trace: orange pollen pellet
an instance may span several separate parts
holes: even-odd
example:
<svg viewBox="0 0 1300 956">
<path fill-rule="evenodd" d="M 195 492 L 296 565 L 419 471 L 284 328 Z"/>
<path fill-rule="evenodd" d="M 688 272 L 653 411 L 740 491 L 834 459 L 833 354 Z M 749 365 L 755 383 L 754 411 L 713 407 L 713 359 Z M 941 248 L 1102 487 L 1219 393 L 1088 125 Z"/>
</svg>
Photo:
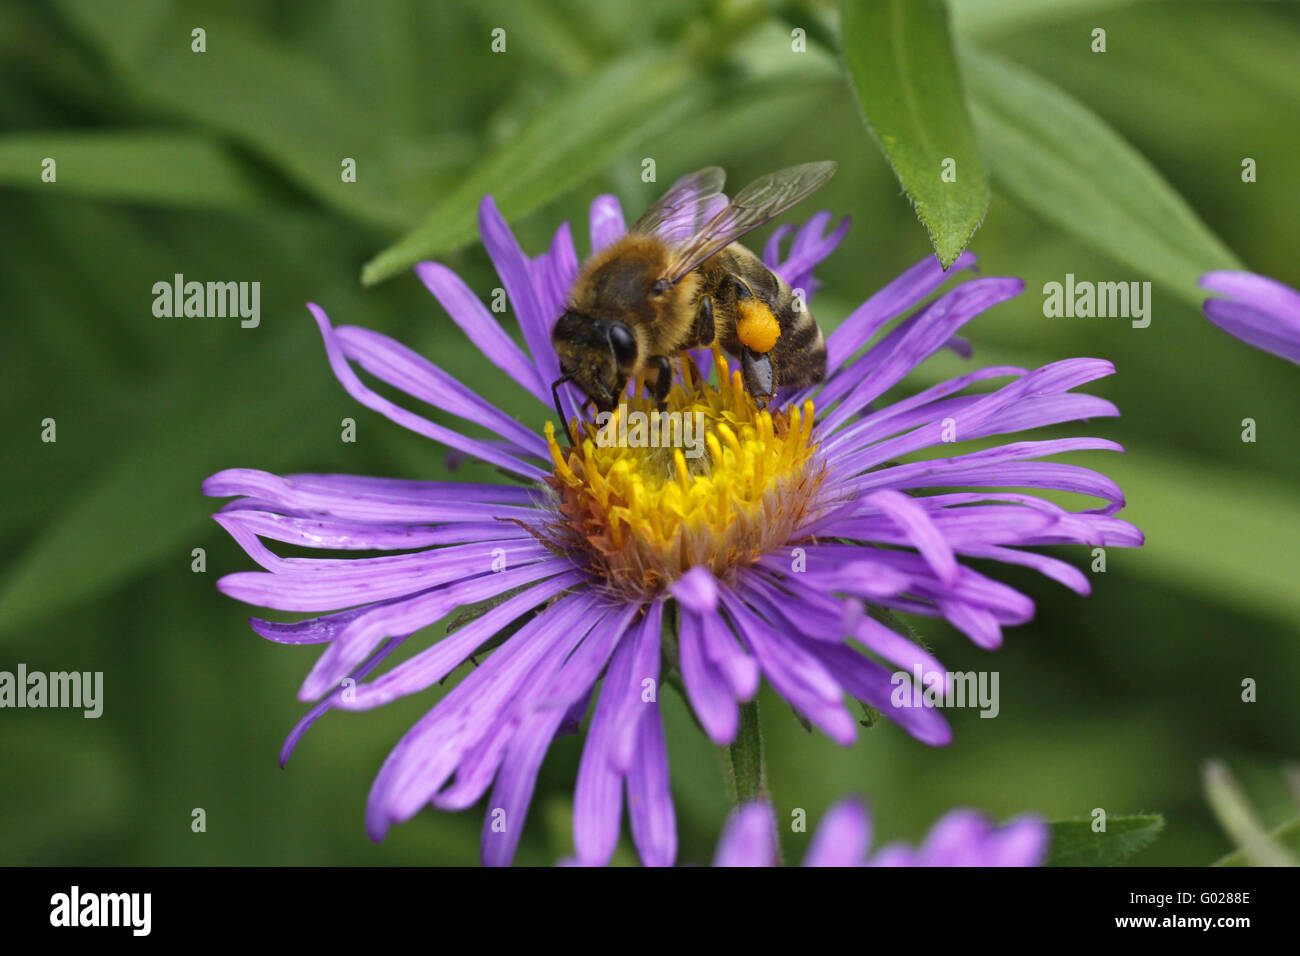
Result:
<svg viewBox="0 0 1300 956">
<path fill-rule="evenodd" d="M 766 304 L 755 298 L 741 299 L 737 304 L 739 319 L 737 325 L 737 334 L 741 342 L 751 350 L 760 354 L 768 353 L 775 345 L 780 335 L 780 327 L 776 318 Z"/>
</svg>

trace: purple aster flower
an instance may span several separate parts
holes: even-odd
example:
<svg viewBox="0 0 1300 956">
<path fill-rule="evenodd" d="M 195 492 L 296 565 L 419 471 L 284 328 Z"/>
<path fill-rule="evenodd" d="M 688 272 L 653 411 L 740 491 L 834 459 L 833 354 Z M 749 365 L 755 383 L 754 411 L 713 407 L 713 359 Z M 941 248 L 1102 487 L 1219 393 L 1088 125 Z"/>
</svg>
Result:
<svg viewBox="0 0 1300 956">
<path fill-rule="evenodd" d="M 1043 863 L 1050 835 L 1047 823 L 1036 817 L 1026 815 L 996 827 L 976 811 L 961 809 L 950 811 L 933 826 L 922 845 L 915 848 L 892 843 L 870 856 L 870 817 L 865 803 L 850 797 L 832 806 L 817 828 L 801 865 L 809 867 L 903 866 L 908 867 L 1033 867 Z M 778 865 L 774 815 L 770 806 L 761 802 L 748 804 L 734 811 L 719 842 L 713 866 L 732 867 L 766 867 Z"/>
<path fill-rule="evenodd" d="M 248 604 L 312 616 L 288 624 L 252 618 L 254 631 L 277 643 L 324 646 L 299 695 L 316 703 L 284 743 L 282 763 L 310 724 L 329 709 L 364 710 L 428 689 L 477 653 L 477 666 L 406 733 L 385 761 L 372 786 L 365 821 L 374 840 L 427 805 L 460 810 L 488 797 L 481 852 L 487 864 L 512 860 L 544 755 L 555 736 L 574 730 L 592 709 L 575 790 L 574 836 L 580 862 L 607 863 L 618 839 L 625 794 L 633 840 L 646 864 L 672 864 L 677 846 L 658 684 L 677 675 L 704 731 L 719 744 L 737 737 L 739 704 L 753 699 L 763 677 L 806 719 L 842 745 L 853 742 L 858 725 L 846 697 L 874 707 L 924 744 L 946 744 L 951 730 L 935 708 L 892 705 L 893 673 L 947 674 L 931 654 L 866 613 L 865 604 L 948 619 L 985 649 L 999 645 L 1003 627 L 1031 619 L 1031 599 L 964 563 L 968 557 L 1027 565 L 1085 595 L 1089 582 L 1074 566 L 1024 547 L 1063 543 L 1137 546 L 1141 532 L 1115 516 L 1124 499 L 1113 480 L 1080 465 L 1042 461 L 1058 453 L 1121 448 L 1100 437 L 1018 441 L 956 454 L 947 445 L 1080 419 L 1117 415 L 1112 403 L 1071 390 L 1114 371 L 1106 360 L 1073 359 L 1034 369 L 981 368 L 892 403 L 881 397 L 927 356 L 944 346 L 964 348 L 953 336 L 971 318 L 1022 291 L 1019 278 L 977 278 L 930 297 L 976 261 L 967 253 L 946 273 L 933 258 L 922 260 L 859 307 L 829 338 L 827 381 L 759 409 L 719 352 L 681 356 L 666 411 L 700 416 L 704 454 L 688 460 L 680 448 L 608 446 L 568 385 L 560 398 L 571 417 L 564 442 L 514 419 L 425 358 L 384 336 L 359 327 L 333 327 L 321 307 L 311 304 L 333 371 L 353 398 L 397 423 L 518 479 L 513 485 L 226 470 L 205 481 L 205 494 L 236 498 L 214 516 L 263 570 L 229 574 L 217 586 Z M 567 223 L 540 257 L 525 255 L 488 196 L 480 206 L 480 233 L 520 323 L 521 348 L 461 279 L 443 265 L 425 261 L 415 270 L 456 324 L 515 384 L 536 398 L 537 425 L 545 419 L 559 367 L 549 336 L 579 264 Z M 798 230 L 783 257 L 780 234 L 768 244 L 766 262 L 795 288 L 813 289 L 811 270 L 840 242 L 848 222 L 829 232 L 823 213 Z M 413 633 L 467 606 L 478 613 L 403 662 L 375 675 L 387 656 Z M 364 384 L 353 367 L 494 437 L 478 438 L 401 407 Z M 626 230 L 618 201 L 604 195 L 589 210 L 593 252 Z M 377 557 L 279 557 L 267 540 L 333 551 L 391 552 Z M 1071 511 L 1023 489 L 1075 492 L 1101 500 L 1093 509 Z M 634 391 L 625 396 L 629 409 L 654 414 L 654 402 Z M 969 387 L 999 379 L 997 390 L 970 394 Z"/>
<path fill-rule="evenodd" d="M 1207 317 L 1221 329 L 1249 344 L 1300 364 L 1300 292 L 1276 280 L 1249 272 L 1233 271 L 1215 271 L 1204 274 L 1200 280 L 1201 287 L 1228 297 L 1207 299 L 1203 307 Z"/>
</svg>

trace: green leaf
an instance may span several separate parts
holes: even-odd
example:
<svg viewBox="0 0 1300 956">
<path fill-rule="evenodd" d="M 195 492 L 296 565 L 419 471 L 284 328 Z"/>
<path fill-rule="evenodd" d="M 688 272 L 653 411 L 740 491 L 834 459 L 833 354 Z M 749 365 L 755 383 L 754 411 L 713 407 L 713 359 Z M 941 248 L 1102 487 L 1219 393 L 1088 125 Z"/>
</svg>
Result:
<svg viewBox="0 0 1300 956">
<path fill-rule="evenodd" d="M 1293 855 L 1300 856 L 1300 816 L 1296 816 L 1266 834 L 1271 844 L 1284 850 L 1289 850 Z M 1214 866 L 1228 866 L 1232 867 L 1253 865 L 1245 849 L 1240 849 L 1226 855 L 1215 862 Z"/>
<path fill-rule="evenodd" d="M 1264 831 L 1257 814 L 1225 763 L 1212 759 L 1203 767 L 1202 776 L 1208 802 L 1221 826 L 1239 848 L 1240 865 L 1275 866 L 1298 866 L 1297 857 L 1293 855 L 1270 834 Z"/>
<path fill-rule="evenodd" d="M 191 50 L 194 15 L 162 3 L 140 0 L 129 4 L 129 11 L 87 0 L 61 0 L 58 5 L 68 22 L 107 58 L 128 97 L 156 111 L 215 130 L 250 149 L 319 201 L 364 223 L 388 228 L 410 224 L 409 212 L 394 184 L 394 154 L 415 148 L 401 142 L 357 96 L 318 60 L 252 31 L 247 25 L 204 14 L 206 53 Z M 356 182 L 343 182 L 340 165 L 345 158 L 356 159 Z"/>
<path fill-rule="evenodd" d="M 1102 14 L 1110 8 L 1124 5 L 1131 0 L 952 0 L 952 18 L 955 32 L 980 36 L 1010 33 L 1086 14 Z"/>
<path fill-rule="evenodd" d="M 1152 842 L 1164 827 L 1164 818 L 1159 814 L 1107 817 L 1105 832 L 1093 832 L 1091 820 L 1074 820 L 1051 823 L 1051 839 L 1047 866 L 1103 866 L 1114 865 L 1124 861 Z"/>
<path fill-rule="evenodd" d="M 1120 262 L 1165 285 L 1198 309 L 1205 296 L 1196 284 L 1200 274 L 1216 269 L 1242 269 L 1242 264 L 1205 225 L 1162 175 L 1098 116 L 1047 81 L 992 54 L 963 45 L 961 63 L 971 91 L 973 115 L 991 163 L 991 173 L 998 188 L 1026 208 Z"/>
<path fill-rule="evenodd" d="M 82 132 L 17 133 L 0 136 L 0 182 L 59 194 L 70 192 L 100 198 L 177 206 L 264 209 L 274 194 L 224 147 L 201 134 L 184 132 L 99 130 Z M 55 160 L 55 182 L 42 180 L 43 161 L 47 158 Z"/>
<path fill-rule="evenodd" d="M 964 98 L 963 88 L 950 40 L 946 6 L 939 0 L 843 0 L 841 7 L 841 38 L 844 58 L 863 116 L 927 229 L 941 263 L 946 269 L 960 254 L 982 222 L 989 200 L 987 177 Z"/>
<path fill-rule="evenodd" d="M 649 141 L 708 100 L 696 73 L 684 57 L 653 49 L 650 53 L 618 61 L 583 79 L 536 111 L 524 128 L 484 159 L 473 174 L 461 181 L 416 227 L 365 265 L 361 279 L 367 284 L 379 282 L 425 258 L 456 248 L 475 237 L 478 204 L 489 193 L 506 219 L 520 217 L 569 190 L 598 171 L 631 145 Z"/>
</svg>

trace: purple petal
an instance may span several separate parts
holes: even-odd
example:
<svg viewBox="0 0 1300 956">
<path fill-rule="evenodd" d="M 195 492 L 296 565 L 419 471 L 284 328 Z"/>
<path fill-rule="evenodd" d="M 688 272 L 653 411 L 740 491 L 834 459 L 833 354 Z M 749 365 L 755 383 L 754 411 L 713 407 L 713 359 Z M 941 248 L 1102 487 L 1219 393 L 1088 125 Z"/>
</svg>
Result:
<svg viewBox="0 0 1300 956">
<path fill-rule="evenodd" d="M 593 254 L 600 251 L 625 234 L 627 230 L 620 204 L 616 196 L 605 194 L 596 198 L 590 205 L 589 222 L 591 249 Z"/>
<path fill-rule="evenodd" d="M 954 400 L 962 403 L 958 409 L 948 412 L 952 421 L 946 422 L 935 416 L 929 423 L 906 434 L 873 444 L 839 458 L 838 470 L 852 474 L 916 451 L 945 444 L 946 433 L 950 427 L 959 439 L 989 432 L 989 423 L 1023 400 L 1061 392 L 1114 372 L 1114 366 L 1107 361 L 1091 359 L 1072 359 L 1050 364 L 1027 374 L 992 393 L 970 400 Z"/>
<path fill-rule="evenodd" d="M 919 706 L 910 706 L 910 697 L 900 706 L 894 703 L 894 692 L 897 687 L 893 673 L 883 666 L 846 646 L 821 643 L 814 646 L 809 644 L 808 649 L 817 655 L 836 676 L 840 683 L 849 694 L 880 712 L 883 716 L 897 724 L 919 742 L 932 746 L 945 746 L 951 742 L 952 732 L 944 717 L 934 708 L 923 703 Z"/>
<path fill-rule="evenodd" d="M 438 790 L 454 770 L 460 755 L 479 739 L 512 703 L 517 690 L 547 657 L 570 653 L 583 639 L 590 628 L 599 626 L 605 615 L 593 614 L 599 606 L 593 595 L 578 592 L 556 602 L 523 626 L 452 690 L 444 699 L 408 730 L 385 761 L 373 783 L 367 809 L 367 829 L 373 839 L 380 840 L 391 822 L 408 819 Z"/>
<path fill-rule="evenodd" d="M 721 593 L 723 604 L 746 644 L 758 660 L 764 674 L 775 689 L 800 713 L 838 743 L 846 746 L 856 738 L 857 725 L 843 704 L 843 691 L 833 675 L 813 654 L 784 636 L 769 623 L 761 619 L 743 602 L 724 589 Z"/>
<path fill-rule="evenodd" d="M 792 245 L 789 257 L 774 270 L 792 289 L 802 289 L 804 302 L 810 301 L 814 288 L 813 270 L 815 266 L 832 254 L 847 232 L 850 224 L 849 216 L 843 217 L 838 225 L 827 236 L 822 234 L 831 217 L 830 212 L 822 212 L 812 217 L 799 231 Z"/>
<path fill-rule="evenodd" d="M 918 852 L 924 865 L 946 866 L 975 865 L 979 849 L 990 829 L 988 822 L 979 814 L 971 810 L 953 810 L 940 819 L 931 830 Z"/>
<path fill-rule="evenodd" d="M 771 809 L 766 803 L 754 803 L 738 808 L 729 818 L 719 842 L 713 863 L 714 867 L 771 867 L 776 865 L 777 857 L 774 820 Z"/>
<path fill-rule="evenodd" d="M 670 779 L 665 737 L 658 703 L 652 703 L 637 723 L 636 750 L 627 775 L 627 793 L 632 834 L 642 860 L 646 866 L 671 866 L 675 860 L 677 848 L 675 813 L 670 790 Z"/>
<path fill-rule="evenodd" d="M 1050 829 L 1044 821 L 1036 817 L 1024 817 L 1009 822 L 994 831 L 985 842 L 986 861 L 984 865 L 1003 867 L 1031 867 L 1041 865 L 1045 858 L 1050 838 Z"/>
<path fill-rule="evenodd" d="M 943 270 L 936 256 L 931 256 L 921 260 L 872 296 L 852 313 L 827 339 L 828 369 L 833 373 L 851 356 L 871 339 L 879 329 L 889 321 L 917 305 L 950 278 L 975 265 L 976 257 L 971 253 L 964 251 L 947 271 Z"/>
<path fill-rule="evenodd" d="M 351 709 L 373 709 L 399 698 L 424 690 L 446 677 L 487 641 L 520 616 L 567 589 L 585 581 L 582 572 L 571 571 L 532 586 L 448 634 L 438 642 L 407 659 L 379 678 L 357 687 Z"/>
<path fill-rule="evenodd" d="M 483 243 L 501 279 L 542 382 L 548 383 L 560 377 L 558 359 L 550 341 L 550 330 L 558 315 L 545 314 L 534 287 L 531 265 L 498 210 L 491 196 L 486 196 L 479 206 L 479 225 Z"/>
<path fill-rule="evenodd" d="M 512 443 L 521 453 L 549 459 L 547 442 L 535 431 L 510 418 L 473 391 L 426 359 L 388 337 L 364 328 L 345 326 L 337 329 L 336 334 L 346 356 L 383 381 L 418 399 L 494 432 Z"/>
<path fill-rule="evenodd" d="M 1212 322 L 1228 333 L 1254 346 L 1300 364 L 1300 293 L 1284 284 L 1267 277 L 1246 272 L 1230 271 L 1214 271 L 1201 276 L 1201 287 L 1239 300 L 1208 299 L 1204 304 L 1204 311 Z"/>
<path fill-rule="evenodd" d="M 771 270 L 776 272 L 782 260 L 780 246 L 784 239 L 795 231 L 796 227 L 793 223 L 787 223 L 776 228 L 770 235 L 765 244 L 762 257 L 765 265 Z"/>
<path fill-rule="evenodd" d="M 490 485 L 448 482 L 429 482 L 345 475 L 299 474 L 280 476 L 253 469 L 227 469 L 211 476 L 202 484 L 204 494 L 213 497 L 246 495 L 285 510 L 331 515 L 344 520 L 393 522 L 416 521 L 491 521 L 495 515 L 523 519 L 536 515 L 537 492 L 531 488 L 497 484 Z M 492 507 L 474 507 L 485 503 Z"/>
<path fill-rule="evenodd" d="M 860 493 L 874 487 L 887 487 L 900 490 L 929 487 L 995 487 L 1055 489 L 1098 498 L 1108 502 L 1105 513 L 1115 513 L 1126 503 L 1122 491 L 1112 479 L 1096 471 L 1079 466 L 1051 462 L 1019 461 L 973 464 L 953 459 L 936 463 L 929 462 L 917 463 L 920 467 L 904 466 L 882 469 L 868 477 L 847 484 L 847 488 Z"/>
<path fill-rule="evenodd" d="M 866 415 L 863 419 L 830 435 L 822 444 L 823 451 L 829 453 L 845 445 L 860 447 L 894 434 L 909 426 L 905 413 L 922 410 L 918 423 L 926 423 L 937 420 L 940 416 L 924 412 L 932 403 L 961 391 L 973 383 L 996 377 L 1021 376 L 1028 373 L 1024 368 L 1005 366 L 984 368 L 946 381 Z"/>
<path fill-rule="evenodd" d="M 550 403 L 549 386 L 543 381 L 539 371 L 509 336 L 479 299 L 453 271 L 439 263 L 426 261 L 414 267 L 417 275 L 479 351 L 515 381 L 544 403 Z"/>
<path fill-rule="evenodd" d="M 566 221 L 556 232 L 550 248 L 547 253 L 532 260 L 531 268 L 542 314 L 557 317 L 563 313 L 568 292 L 576 276 L 578 265 L 570 227 Z"/>
<path fill-rule="evenodd" d="M 997 616 L 987 609 L 968 603 L 952 599 L 937 598 L 938 608 L 948 621 L 964 633 L 978 646 L 987 650 L 994 650 L 1001 646 L 1002 638 L 1001 627 Z M 1032 613 L 1015 623 L 1021 623 L 1033 615 Z"/>
<path fill-rule="evenodd" d="M 1201 287 L 1210 291 L 1252 302 L 1263 309 L 1280 314 L 1300 315 L 1300 292 L 1279 281 L 1265 276 L 1243 271 L 1222 270 L 1205 273 L 1199 280 Z"/>
<path fill-rule="evenodd" d="M 234 535 L 236 529 L 242 534 L 314 548 L 341 550 L 401 550 L 487 541 L 523 540 L 529 535 L 526 530 L 508 523 L 469 523 L 442 525 L 349 521 L 292 516 L 249 508 L 227 509 L 212 517 Z"/>
<path fill-rule="evenodd" d="M 732 694 L 736 700 L 749 701 L 757 694 L 761 677 L 759 665 L 738 643 L 734 634 L 719 614 L 702 615 L 700 635 L 705 656 L 730 686 Z"/>
<path fill-rule="evenodd" d="M 309 672 L 300 691 L 300 699 L 311 700 L 319 696 L 340 679 L 353 666 L 365 657 L 379 641 L 388 636 L 406 636 L 438 620 L 461 606 L 490 598 L 572 569 L 563 559 L 496 574 L 492 574 L 417 594 L 406 601 L 371 606 L 371 610 L 346 625 Z M 340 707 L 362 709 L 353 703 L 343 702 Z"/>
<path fill-rule="evenodd" d="M 950 682 L 948 673 L 939 661 L 922 647 L 870 617 L 863 616 L 857 623 L 853 636 L 861 645 L 884 659 L 909 672 L 921 671 L 924 681 L 938 675 L 940 685 L 946 693 Z"/>
<path fill-rule="evenodd" d="M 811 845 L 804 858 L 802 865 L 806 867 L 858 867 L 865 861 L 870 843 L 871 831 L 870 820 L 866 805 L 859 800 L 849 797 L 830 808 L 818 826 Z"/>
<path fill-rule="evenodd" d="M 996 560 L 1004 563 L 1021 565 L 1032 568 L 1085 597 L 1091 593 L 1091 585 L 1086 575 L 1073 566 L 1051 556 L 990 545 L 985 547 L 969 546 L 963 549 L 963 553 L 972 557 Z"/>
<path fill-rule="evenodd" d="M 553 647 L 529 674 L 525 683 L 515 685 L 514 692 L 500 707 L 481 712 L 471 725 L 475 730 L 465 739 L 475 741 L 461 753 L 456 769 L 456 783 L 432 797 L 432 804 L 441 809 L 462 810 L 478 801 L 489 785 L 504 756 L 506 748 L 520 726 L 552 711 L 559 711 L 563 723 L 575 702 L 589 696 L 593 685 L 614 651 L 624 640 L 628 623 L 639 608 L 631 606 L 619 611 L 610 611 L 572 653 L 563 645 Z"/>
<path fill-rule="evenodd" d="M 615 651 L 605 678 L 583 749 L 574 794 L 573 822 L 575 847 L 579 861 L 587 866 L 605 866 L 612 856 L 618 841 L 621 813 L 622 775 L 612 763 L 610 749 L 617 728 L 612 719 L 629 693 L 630 673 L 635 653 L 635 640 L 623 640 Z"/>
<path fill-rule="evenodd" d="M 308 307 L 318 323 L 325 343 L 328 359 L 336 376 L 349 394 L 360 403 L 418 434 L 527 478 L 539 480 L 547 476 L 545 471 L 497 448 L 430 421 L 394 404 L 366 387 L 351 368 L 324 311 L 315 303 L 308 303 Z"/>
<path fill-rule="evenodd" d="M 615 729 L 610 749 L 610 760 L 620 772 L 627 772 L 636 746 L 637 733 L 642 713 L 658 701 L 661 649 L 661 632 L 664 600 L 660 597 L 650 604 L 631 639 L 635 646 L 625 688 L 611 721 Z M 646 700 L 646 691 L 651 690 L 650 699 Z"/>
<path fill-rule="evenodd" d="M 336 702 L 341 698 L 345 688 L 341 686 L 330 695 L 320 701 L 310 709 L 288 734 L 282 745 L 279 756 L 279 764 L 282 769 L 286 766 L 297 744 L 314 722 L 335 706 Z M 371 658 L 349 675 L 354 682 L 359 682 L 385 659 L 401 642 L 401 638 L 393 638 L 384 643 Z"/>
<path fill-rule="evenodd" d="M 508 746 L 489 801 L 481 837 L 481 855 L 484 866 L 508 866 L 512 860 L 520 839 L 541 764 L 563 716 L 561 711 L 550 711 L 522 727 Z"/>
<path fill-rule="evenodd" d="M 910 497 L 892 490 L 885 490 L 866 495 L 865 502 L 879 509 L 894 521 L 910 542 L 921 554 L 939 579 L 950 586 L 955 584 L 959 571 L 958 563 L 950 545 L 936 526 L 925 508 L 915 503 Z"/>
<path fill-rule="evenodd" d="M 682 606 L 702 615 L 712 614 L 716 609 L 718 600 L 718 587 L 716 579 L 710 570 L 704 566 L 697 566 L 692 568 L 671 584 L 670 591 Z"/>
<path fill-rule="evenodd" d="M 223 593 L 249 604 L 289 611 L 314 611 L 338 609 L 418 592 L 433 586 L 493 573 L 496 552 L 504 551 L 510 569 L 547 560 L 552 554 L 536 540 L 475 543 L 375 558 L 339 559 L 276 558 L 277 572 L 238 572 L 222 577 L 216 584 Z"/>
<path fill-rule="evenodd" d="M 846 370 L 828 381 L 819 398 L 821 403 L 829 403 L 839 398 L 845 384 L 854 383 L 839 405 L 824 418 L 824 428 L 834 429 L 860 411 L 936 351 L 964 324 L 990 308 L 1020 294 L 1025 284 L 1019 278 L 991 278 L 972 280 L 952 289 L 922 311 L 902 323 Z"/>
<path fill-rule="evenodd" d="M 739 712 L 733 692 L 722 674 L 704 652 L 702 631 L 705 624 L 700 616 L 684 606 L 681 610 L 681 624 L 679 636 L 679 664 L 688 699 L 702 727 L 716 744 L 726 744 L 735 739 L 739 723 Z"/>
</svg>

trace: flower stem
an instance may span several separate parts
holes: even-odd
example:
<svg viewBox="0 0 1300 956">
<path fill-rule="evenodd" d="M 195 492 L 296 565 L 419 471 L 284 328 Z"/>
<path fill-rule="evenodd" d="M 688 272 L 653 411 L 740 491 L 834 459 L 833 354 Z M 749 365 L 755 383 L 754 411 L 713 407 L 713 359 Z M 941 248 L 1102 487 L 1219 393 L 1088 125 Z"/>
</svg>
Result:
<svg viewBox="0 0 1300 956">
<path fill-rule="evenodd" d="M 756 699 L 740 705 L 740 722 L 736 738 L 729 746 L 719 749 L 725 769 L 731 800 L 735 807 L 761 800 L 770 804 L 770 797 L 768 793 L 762 737 L 759 721 L 758 704 Z M 783 864 L 779 836 L 774 816 L 772 822 L 772 844 L 776 852 L 775 865 Z"/>
<path fill-rule="evenodd" d="M 736 806 L 768 798 L 762 737 L 759 722 L 757 699 L 740 705 L 740 722 L 736 739 L 724 750 L 724 764 L 727 770 L 731 799 Z"/>
</svg>

